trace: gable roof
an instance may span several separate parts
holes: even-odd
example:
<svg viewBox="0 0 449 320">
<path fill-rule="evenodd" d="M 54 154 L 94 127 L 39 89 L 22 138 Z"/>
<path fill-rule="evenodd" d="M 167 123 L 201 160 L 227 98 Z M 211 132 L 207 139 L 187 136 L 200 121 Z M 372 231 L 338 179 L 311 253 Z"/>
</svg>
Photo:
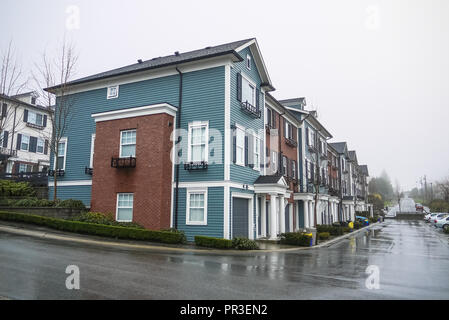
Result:
<svg viewBox="0 0 449 320">
<path fill-rule="evenodd" d="M 328 143 L 340 154 L 344 154 L 346 152 L 347 148 L 347 143 L 345 142 L 336 142 L 332 143 Z"/>
<path fill-rule="evenodd" d="M 173 66 L 193 61 L 227 55 L 232 55 L 234 61 L 238 62 L 243 61 L 243 58 L 237 53 L 250 45 L 250 47 L 259 70 L 259 65 L 263 66 L 262 70 L 260 70 L 263 81 L 268 83 L 266 85 L 272 86 L 269 78 L 255 38 L 251 38 L 249 39 L 241 40 L 215 46 L 205 47 L 207 48 L 181 53 L 176 52 L 176 53 L 172 55 L 162 57 L 158 57 L 148 60 L 92 75 L 68 82 L 67 86 L 76 85 L 112 77 L 120 76 L 143 71 L 155 69 L 169 66 Z M 60 87 L 58 85 L 46 89 L 47 91 L 51 91 Z"/>
<path fill-rule="evenodd" d="M 367 165 L 359 165 L 360 170 L 364 175 L 369 176 L 368 168 Z"/>
<path fill-rule="evenodd" d="M 280 182 L 283 177 L 282 175 L 267 175 L 265 176 L 259 176 L 255 182 L 253 183 L 256 184 L 276 184 Z"/>
<path fill-rule="evenodd" d="M 357 160 L 356 151 L 352 150 L 350 151 L 348 151 L 349 158 L 350 160 L 356 162 L 357 164 Z"/>
<path fill-rule="evenodd" d="M 305 97 L 301 97 L 299 98 L 295 98 L 279 100 L 279 102 L 283 105 L 287 107 L 300 105 L 303 110 L 305 105 L 306 107 L 306 101 Z"/>
<path fill-rule="evenodd" d="M 49 112 L 53 112 L 53 109 L 50 109 L 44 106 L 38 105 L 34 105 L 23 101 L 16 98 L 14 97 L 19 97 L 23 95 L 9 96 L 2 94 L 0 94 L 0 100 L 4 100 L 9 101 L 13 103 L 22 105 L 28 108 L 31 108 L 36 109 L 42 111 Z"/>
</svg>

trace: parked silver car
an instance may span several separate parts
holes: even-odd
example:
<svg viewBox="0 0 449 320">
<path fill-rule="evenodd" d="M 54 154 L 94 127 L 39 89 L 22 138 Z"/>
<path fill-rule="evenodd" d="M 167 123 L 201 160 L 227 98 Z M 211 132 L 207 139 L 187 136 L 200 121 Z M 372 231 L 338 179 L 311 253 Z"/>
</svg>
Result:
<svg viewBox="0 0 449 320">
<path fill-rule="evenodd" d="M 438 214 L 434 217 L 430 219 L 431 224 L 435 226 L 436 226 L 436 223 L 441 219 L 443 219 L 449 216 L 449 214 L 447 213 L 440 213 Z"/>
<path fill-rule="evenodd" d="M 449 227 L 449 215 L 441 219 L 437 220 L 437 223 L 436 221 L 435 226 L 439 228 L 444 228 L 442 229 L 447 230 Z"/>
</svg>

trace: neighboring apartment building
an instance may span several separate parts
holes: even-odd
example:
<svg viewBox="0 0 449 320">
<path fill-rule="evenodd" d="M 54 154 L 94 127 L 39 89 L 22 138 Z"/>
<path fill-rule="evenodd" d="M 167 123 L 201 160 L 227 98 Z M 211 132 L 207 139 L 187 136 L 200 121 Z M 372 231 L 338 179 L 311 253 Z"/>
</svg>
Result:
<svg viewBox="0 0 449 320">
<path fill-rule="evenodd" d="M 76 102 L 72 107 L 77 114 L 77 123 L 68 128 L 67 135 L 61 142 L 57 169 L 62 173 L 58 180 L 57 198 L 78 198 L 94 211 L 111 213 L 120 221 L 133 221 L 151 229 L 163 229 L 173 227 L 184 231 L 190 241 L 196 234 L 224 238 L 243 237 L 276 239 L 280 233 L 338 220 L 338 197 L 328 195 L 328 152 L 326 140 L 332 136 L 319 122 L 313 112 L 304 110 L 305 100 L 277 101 L 270 93 L 274 90 L 256 39 L 249 39 L 189 52 L 149 60 L 70 82 L 66 89 Z M 317 218 L 313 214 L 314 179 L 320 179 Z M 54 192 L 53 181 L 49 178 L 50 194 Z M 58 95 L 58 87 L 46 89 Z"/>
<path fill-rule="evenodd" d="M 0 95 L 1 117 L 0 119 L 2 131 L 0 135 L 1 145 L 0 151 L 1 155 L 1 164 L 0 169 L 3 174 L 14 174 L 22 172 L 46 172 L 50 164 L 49 140 L 51 137 L 51 126 L 49 122 L 49 115 L 51 111 L 44 107 L 36 104 L 37 95 L 34 91 L 18 95 L 10 96 Z"/>
</svg>

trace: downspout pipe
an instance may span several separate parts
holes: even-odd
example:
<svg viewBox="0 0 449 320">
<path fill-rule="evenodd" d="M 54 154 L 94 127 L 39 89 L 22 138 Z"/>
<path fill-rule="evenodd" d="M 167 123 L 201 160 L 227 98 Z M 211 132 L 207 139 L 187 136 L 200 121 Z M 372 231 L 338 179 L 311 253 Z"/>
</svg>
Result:
<svg viewBox="0 0 449 320">
<path fill-rule="evenodd" d="M 182 105 L 183 83 L 183 73 L 176 67 L 176 71 L 178 72 L 180 77 L 179 86 L 179 98 L 178 109 L 176 129 L 177 130 L 176 135 L 177 138 L 175 144 L 180 143 L 180 136 L 178 136 L 178 134 L 179 130 L 181 127 L 181 115 Z M 179 166 L 180 168 L 179 159 L 179 155 L 177 151 L 175 156 L 176 162 L 176 185 L 175 189 L 176 193 L 175 197 L 175 201 L 174 224 L 174 228 L 178 230 L 178 218 L 179 196 Z"/>
</svg>

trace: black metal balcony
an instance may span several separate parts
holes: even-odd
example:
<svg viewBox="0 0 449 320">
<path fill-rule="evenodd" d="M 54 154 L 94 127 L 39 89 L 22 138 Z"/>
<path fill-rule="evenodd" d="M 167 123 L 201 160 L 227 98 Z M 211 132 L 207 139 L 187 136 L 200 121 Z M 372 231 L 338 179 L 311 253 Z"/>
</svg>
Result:
<svg viewBox="0 0 449 320">
<path fill-rule="evenodd" d="M 93 175 L 93 168 L 85 167 L 85 174 L 89 175 Z"/>
<path fill-rule="evenodd" d="M 248 102 L 247 101 L 241 103 L 241 109 L 246 112 L 252 116 L 256 118 L 260 118 L 261 116 L 261 111 L 256 107 L 252 105 Z"/>
<path fill-rule="evenodd" d="M 31 123 L 27 122 L 26 125 L 26 126 L 34 129 L 42 130 L 46 127 L 39 125 L 38 125 Z"/>
<path fill-rule="evenodd" d="M 112 157 L 111 160 L 111 167 L 116 168 L 135 168 L 136 166 L 136 157 L 132 157 L 120 158 Z"/>
<path fill-rule="evenodd" d="M 65 174 L 65 170 L 59 169 L 57 170 L 48 170 L 48 176 L 50 176 L 54 177 L 55 175 L 58 176 L 64 176 Z"/>
<path fill-rule="evenodd" d="M 205 161 L 202 161 L 198 162 L 190 162 L 184 163 L 184 169 L 189 171 L 196 170 L 206 170 L 208 167 L 208 163 Z"/>
<path fill-rule="evenodd" d="M 293 139 L 285 137 L 285 141 L 287 145 L 294 148 L 298 146 L 297 140 L 296 142 L 294 139 Z"/>
<path fill-rule="evenodd" d="M 0 148 L 0 155 L 6 157 L 6 158 L 13 157 L 17 157 L 17 150 L 12 150 L 7 148 L 1 147 Z"/>
</svg>

